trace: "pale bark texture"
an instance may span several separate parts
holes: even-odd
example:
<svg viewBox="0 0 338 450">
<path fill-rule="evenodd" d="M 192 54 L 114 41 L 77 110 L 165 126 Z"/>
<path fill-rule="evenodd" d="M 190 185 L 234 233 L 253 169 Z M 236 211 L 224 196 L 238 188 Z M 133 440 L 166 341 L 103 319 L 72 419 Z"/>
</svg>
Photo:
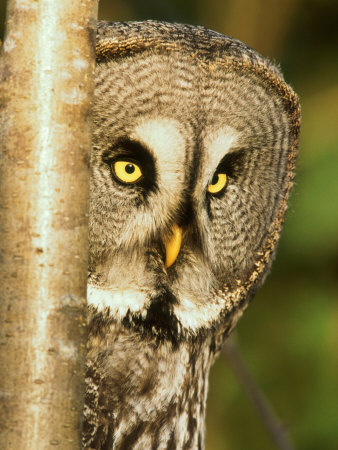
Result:
<svg viewBox="0 0 338 450">
<path fill-rule="evenodd" d="M 1 57 L 1 94 L 0 101 L 1 125 L 0 183 L 0 448 L 27 450 L 52 448 L 73 449 L 81 448 L 81 427 L 83 404 L 85 345 L 86 339 L 85 308 L 87 264 L 88 158 L 91 138 L 89 116 L 93 88 L 94 42 L 98 0 L 11 0 L 8 5 L 7 26 Z"/>
</svg>

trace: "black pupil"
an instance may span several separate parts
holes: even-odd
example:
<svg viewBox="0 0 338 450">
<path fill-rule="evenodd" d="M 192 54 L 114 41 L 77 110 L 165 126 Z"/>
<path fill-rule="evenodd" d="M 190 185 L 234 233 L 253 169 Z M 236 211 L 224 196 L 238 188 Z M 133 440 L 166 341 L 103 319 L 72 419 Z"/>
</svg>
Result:
<svg viewBox="0 0 338 450">
<path fill-rule="evenodd" d="M 135 170 L 135 166 L 132 164 L 127 164 L 125 168 L 125 170 L 128 174 L 132 174 Z"/>
<path fill-rule="evenodd" d="M 213 185 L 217 184 L 219 177 L 219 175 L 217 174 L 215 174 L 212 179 L 212 180 L 211 184 Z"/>
</svg>

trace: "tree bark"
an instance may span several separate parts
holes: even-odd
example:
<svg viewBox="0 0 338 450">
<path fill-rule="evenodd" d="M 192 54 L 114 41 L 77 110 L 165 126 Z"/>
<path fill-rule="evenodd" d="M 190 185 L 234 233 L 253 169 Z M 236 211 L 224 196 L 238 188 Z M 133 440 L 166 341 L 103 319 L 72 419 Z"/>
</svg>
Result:
<svg viewBox="0 0 338 450">
<path fill-rule="evenodd" d="M 85 316 L 86 306 L 88 191 L 88 158 L 91 141 L 89 114 L 93 89 L 94 43 L 98 0 L 9 0 L 6 33 L 1 56 L 0 126 L 1 130 L 0 172 L 0 449 L 10 449 L 81 448 L 81 427 L 84 395 L 84 372 L 86 329 Z"/>
</svg>

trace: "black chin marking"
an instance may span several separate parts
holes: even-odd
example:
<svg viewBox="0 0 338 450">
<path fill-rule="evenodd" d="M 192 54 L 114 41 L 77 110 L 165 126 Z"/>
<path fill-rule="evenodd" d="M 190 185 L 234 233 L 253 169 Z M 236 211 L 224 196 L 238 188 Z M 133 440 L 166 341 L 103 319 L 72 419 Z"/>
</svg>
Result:
<svg viewBox="0 0 338 450">
<path fill-rule="evenodd" d="M 154 338 L 159 341 L 169 340 L 174 346 L 177 346 L 179 342 L 179 322 L 173 312 L 173 305 L 177 303 L 176 297 L 167 289 L 165 292 L 152 300 L 151 304 L 148 308 L 144 318 L 140 313 L 131 313 L 129 310 L 122 322 L 124 326 L 134 329 L 141 333 Z"/>
</svg>

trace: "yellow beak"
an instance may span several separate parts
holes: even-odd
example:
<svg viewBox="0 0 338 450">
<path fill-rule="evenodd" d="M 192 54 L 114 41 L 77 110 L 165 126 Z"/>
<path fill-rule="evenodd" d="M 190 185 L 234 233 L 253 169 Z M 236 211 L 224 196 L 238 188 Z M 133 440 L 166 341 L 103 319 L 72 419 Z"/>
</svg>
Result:
<svg viewBox="0 0 338 450">
<path fill-rule="evenodd" d="M 176 224 L 173 224 L 171 232 L 172 232 L 170 237 L 169 237 L 165 243 L 166 252 L 166 256 L 165 265 L 167 268 L 171 266 L 175 261 L 179 253 L 181 247 L 182 237 L 182 228 L 180 227 L 175 223 Z"/>
</svg>

